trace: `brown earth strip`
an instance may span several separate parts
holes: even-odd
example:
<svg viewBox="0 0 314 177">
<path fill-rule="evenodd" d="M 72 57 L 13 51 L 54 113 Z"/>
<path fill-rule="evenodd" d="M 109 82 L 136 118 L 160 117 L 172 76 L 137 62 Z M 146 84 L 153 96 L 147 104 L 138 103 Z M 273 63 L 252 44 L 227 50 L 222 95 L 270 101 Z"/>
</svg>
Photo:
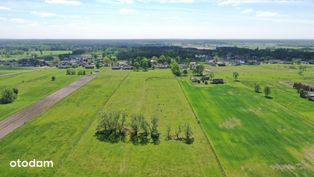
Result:
<svg viewBox="0 0 314 177">
<path fill-rule="evenodd" d="M 21 126 L 28 121 L 36 117 L 42 113 L 62 99 L 86 84 L 94 78 L 94 76 L 85 76 L 80 79 L 81 80 L 76 81 L 65 87 L 49 95 L 36 103 L 9 117 L 4 120 L 0 121 L 0 138 L 4 137 L 5 136 L 16 129 Z"/>
</svg>

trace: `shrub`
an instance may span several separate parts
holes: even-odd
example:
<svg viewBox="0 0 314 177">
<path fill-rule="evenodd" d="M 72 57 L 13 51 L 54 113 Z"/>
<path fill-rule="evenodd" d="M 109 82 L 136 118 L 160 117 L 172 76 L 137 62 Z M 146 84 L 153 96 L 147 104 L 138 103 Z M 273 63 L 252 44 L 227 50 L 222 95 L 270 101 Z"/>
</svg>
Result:
<svg viewBox="0 0 314 177">
<path fill-rule="evenodd" d="M 185 127 L 185 140 L 186 144 L 191 144 L 195 141 L 194 140 L 192 129 L 190 125 L 191 124 L 186 124 Z"/>
<path fill-rule="evenodd" d="M 17 88 L 14 88 L 12 89 L 15 94 L 18 95 L 19 91 Z"/>
<path fill-rule="evenodd" d="M 86 74 L 85 70 L 80 70 L 78 73 L 78 75 L 86 75 Z"/>
<path fill-rule="evenodd" d="M 2 104 L 8 104 L 14 102 L 14 101 L 17 97 L 18 90 L 10 89 L 7 88 L 3 90 L 1 94 L 1 98 L 0 100 Z"/>
<path fill-rule="evenodd" d="M 307 96 L 308 92 L 302 89 L 301 89 L 299 93 L 301 98 L 307 98 Z"/>
<path fill-rule="evenodd" d="M 205 85 L 208 85 L 208 81 L 205 81 Z"/>
<path fill-rule="evenodd" d="M 270 98 L 270 96 L 269 96 L 271 93 L 271 88 L 268 86 L 267 85 L 264 89 L 264 93 L 266 98 Z"/>
<path fill-rule="evenodd" d="M 76 73 L 77 72 L 73 69 L 67 69 L 66 71 L 66 75 L 75 75 Z"/>
<path fill-rule="evenodd" d="M 151 127 L 151 137 L 153 141 L 154 144 L 158 144 L 159 143 L 159 139 L 158 124 L 159 120 L 157 116 L 153 116 L 151 122 L 152 126 Z"/>
<path fill-rule="evenodd" d="M 257 93 L 260 93 L 261 92 L 261 88 L 260 85 L 255 83 L 255 87 L 254 85 L 255 89 L 256 94 Z"/>
<path fill-rule="evenodd" d="M 53 75 L 51 78 L 51 81 L 55 81 L 56 79 L 55 75 L 54 77 Z"/>
</svg>

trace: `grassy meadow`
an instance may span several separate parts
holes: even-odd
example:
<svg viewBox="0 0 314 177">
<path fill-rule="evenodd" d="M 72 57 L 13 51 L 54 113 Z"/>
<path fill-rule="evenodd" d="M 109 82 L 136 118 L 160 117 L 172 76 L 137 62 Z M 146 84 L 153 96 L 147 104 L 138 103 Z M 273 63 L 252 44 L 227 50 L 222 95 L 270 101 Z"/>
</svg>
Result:
<svg viewBox="0 0 314 177">
<path fill-rule="evenodd" d="M 301 99 L 296 91 L 290 87 L 292 82 L 302 82 L 310 84 L 314 84 L 314 67 L 309 67 L 301 76 L 295 66 L 285 65 L 262 65 L 260 66 L 212 67 L 208 66 L 209 69 L 215 73 L 215 78 L 224 78 L 227 84 L 221 85 L 207 85 L 191 84 L 189 77 L 185 78 L 180 78 L 179 81 L 183 88 L 203 128 L 210 139 L 219 158 L 226 172 L 227 176 L 296 176 L 312 176 L 314 172 L 314 161 L 313 157 L 314 151 L 314 103 L 305 99 Z M 263 93 L 254 93 L 254 83 L 259 83 L 263 89 L 266 85 L 272 88 L 271 99 L 265 98 Z M 232 72 L 238 72 L 240 82 L 233 81 Z"/>
<path fill-rule="evenodd" d="M 39 117 L 26 124 L 4 138 L 0 142 L 0 170 L 3 176 L 112 176 L 222 176 L 221 170 L 208 142 L 197 121 L 176 79 L 169 70 L 156 70 L 144 72 L 101 70 L 95 79 L 68 97 L 64 99 Z M 161 133 L 160 144 L 135 145 L 129 142 L 125 143 L 121 142 L 115 144 L 99 141 L 94 135 L 98 120 L 98 110 L 117 111 L 125 111 L 130 114 L 137 113 L 143 113 L 149 121 L 153 114 L 160 118 L 159 129 Z M 173 135 L 175 127 L 184 123 L 191 123 L 196 141 L 190 145 L 174 140 L 166 141 L 166 127 L 171 126 Z M 18 158 L 28 160 L 37 159 L 54 160 L 54 168 L 9 168 L 9 161 Z"/>
<path fill-rule="evenodd" d="M 54 56 L 62 54 L 69 54 L 73 51 L 56 50 L 58 51 L 47 50 L 43 50 L 42 53 L 39 51 L 35 51 L 23 52 L 20 54 L 3 55 L 0 55 L 0 59 L 5 60 L 14 60 L 25 59 L 32 58 L 32 56 L 36 55 L 37 57 Z"/>
<path fill-rule="evenodd" d="M 18 97 L 12 104 L 0 104 L 0 120 L 1 120 L 18 111 L 27 106 L 32 104 L 51 93 L 71 83 L 79 78 L 77 75 L 71 76 L 66 75 L 64 70 L 49 68 L 50 69 L 27 70 L 0 70 L 0 72 L 13 73 L 15 72 L 17 74 L 4 75 L 0 76 L 0 91 L 6 88 L 16 88 L 20 91 Z M 51 81 L 52 76 L 56 77 L 56 81 Z"/>
</svg>

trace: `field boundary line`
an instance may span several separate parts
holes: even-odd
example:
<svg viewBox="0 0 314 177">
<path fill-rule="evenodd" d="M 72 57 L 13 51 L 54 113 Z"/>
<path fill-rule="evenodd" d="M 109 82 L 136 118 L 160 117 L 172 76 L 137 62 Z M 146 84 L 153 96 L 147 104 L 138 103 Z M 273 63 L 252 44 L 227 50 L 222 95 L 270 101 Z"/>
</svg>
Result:
<svg viewBox="0 0 314 177">
<path fill-rule="evenodd" d="M 191 109 L 193 113 L 195 118 L 196 118 L 197 122 L 206 138 L 206 139 L 209 144 L 210 148 L 212 151 L 214 155 L 221 172 L 224 177 L 227 177 L 227 175 L 223 166 L 219 158 L 215 149 L 214 148 L 213 144 L 212 144 L 210 139 L 206 133 L 196 113 L 185 92 L 185 91 L 182 86 L 180 81 L 179 81 L 177 77 L 176 79 L 177 81 L 185 98 L 189 105 L 189 106 Z"/>
<path fill-rule="evenodd" d="M 64 163 L 67 159 L 73 152 L 76 146 L 78 145 L 82 138 L 87 132 L 89 128 L 97 119 L 97 116 L 96 118 L 91 120 L 87 126 L 86 126 L 84 131 L 81 134 L 76 142 L 69 151 L 69 153 L 65 155 L 63 159 L 62 158 L 61 163 L 59 167 L 60 168 L 56 168 L 53 173 L 52 176 L 54 176 L 63 165 Z M 124 77 L 117 86 L 118 87 L 114 89 L 114 90 L 110 96 L 105 102 L 103 105 L 103 107 L 107 104 L 112 97 L 117 91 L 121 86 L 123 82 L 127 79 L 130 73 L 129 71 L 128 74 L 125 76 Z"/>
</svg>

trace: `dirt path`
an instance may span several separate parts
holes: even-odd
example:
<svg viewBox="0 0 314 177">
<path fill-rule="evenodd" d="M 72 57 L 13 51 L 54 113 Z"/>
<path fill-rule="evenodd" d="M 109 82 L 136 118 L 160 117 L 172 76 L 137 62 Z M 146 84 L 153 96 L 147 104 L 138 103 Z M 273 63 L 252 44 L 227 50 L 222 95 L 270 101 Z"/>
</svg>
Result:
<svg viewBox="0 0 314 177">
<path fill-rule="evenodd" d="M 0 121 L 0 138 L 1 138 L 13 131 L 17 128 L 21 126 L 28 121 L 36 117 L 55 104 L 59 101 L 84 85 L 90 81 L 95 77 L 91 76 L 85 76 L 80 79 L 81 80 L 76 81 L 65 87 L 57 91 L 46 97 L 34 104 L 9 117 L 4 120 Z"/>
</svg>

